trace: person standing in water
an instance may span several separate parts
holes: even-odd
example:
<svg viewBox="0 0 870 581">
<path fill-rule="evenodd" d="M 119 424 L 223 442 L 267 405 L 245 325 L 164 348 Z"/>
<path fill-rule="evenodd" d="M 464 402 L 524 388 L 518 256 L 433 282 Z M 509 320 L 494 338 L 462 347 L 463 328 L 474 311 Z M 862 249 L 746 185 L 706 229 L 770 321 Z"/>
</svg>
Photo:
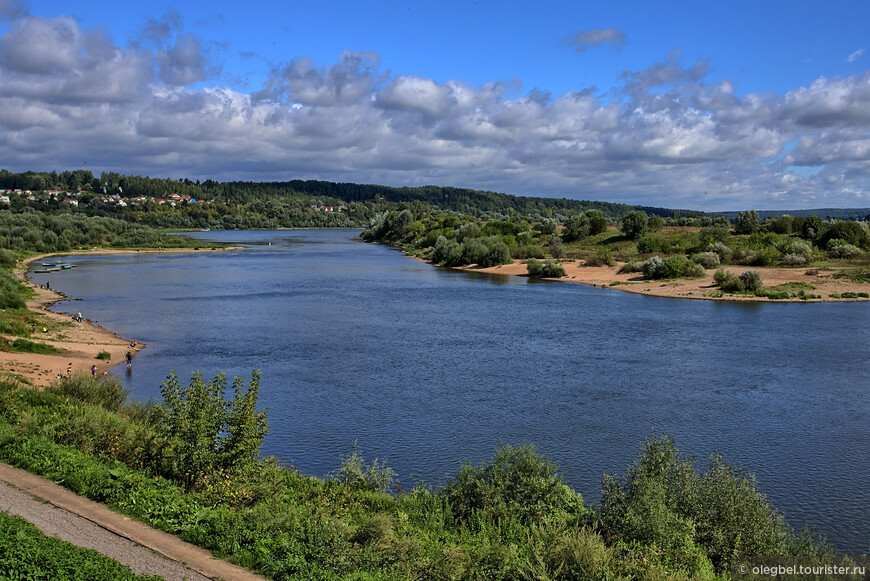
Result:
<svg viewBox="0 0 870 581">
<path fill-rule="evenodd" d="M 126 359 L 127 367 L 128 371 L 132 366 L 132 353 L 128 350 L 126 354 Z"/>
</svg>

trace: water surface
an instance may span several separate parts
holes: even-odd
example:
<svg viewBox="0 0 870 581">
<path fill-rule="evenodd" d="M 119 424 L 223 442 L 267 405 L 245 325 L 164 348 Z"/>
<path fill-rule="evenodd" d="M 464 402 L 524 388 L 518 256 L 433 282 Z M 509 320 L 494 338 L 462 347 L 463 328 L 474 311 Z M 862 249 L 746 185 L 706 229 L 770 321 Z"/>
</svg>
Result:
<svg viewBox="0 0 870 581">
<path fill-rule="evenodd" d="M 338 468 L 338 457 L 357 444 L 367 459 L 387 457 L 406 488 L 419 479 L 436 486 L 465 460 L 487 460 L 499 442 L 536 444 L 561 466 L 567 483 L 597 503 L 601 476 L 606 471 L 622 473 L 649 435 L 671 433 L 682 451 L 697 456 L 702 467 L 709 453 L 719 450 L 731 464 L 750 468 L 773 503 L 796 527 L 808 522 L 842 549 L 857 553 L 870 550 L 870 367 L 867 303 L 745 304 L 657 298 L 586 286 L 453 271 L 416 262 L 387 247 L 359 242 L 354 231 L 199 232 L 201 238 L 237 243 L 244 249 L 219 253 L 75 257 L 76 269 L 32 277 L 81 300 L 60 303 L 58 311 L 79 312 L 128 338 L 147 343 L 126 380 L 136 399 L 158 398 L 160 383 L 172 369 L 186 382 L 193 371 L 248 376 L 253 368 L 262 370 L 261 403 L 268 408 L 270 431 L 262 449 L 307 473 L 323 477 Z"/>
</svg>

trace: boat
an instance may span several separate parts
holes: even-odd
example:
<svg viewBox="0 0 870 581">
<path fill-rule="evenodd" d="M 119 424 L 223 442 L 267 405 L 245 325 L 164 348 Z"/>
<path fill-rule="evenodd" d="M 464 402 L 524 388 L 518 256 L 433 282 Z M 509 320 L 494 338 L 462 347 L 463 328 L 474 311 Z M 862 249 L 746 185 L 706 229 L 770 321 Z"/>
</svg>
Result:
<svg viewBox="0 0 870 581">
<path fill-rule="evenodd" d="M 74 267 L 76 265 L 68 264 L 62 264 L 60 265 L 59 265 L 61 269 L 70 269 Z"/>
<path fill-rule="evenodd" d="M 58 267 L 50 267 L 52 268 L 47 268 L 39 270 L 36 270 L 33 272 L 38 273 L 45 273 L 56 272 L 62 270 Z"/>
</svg>

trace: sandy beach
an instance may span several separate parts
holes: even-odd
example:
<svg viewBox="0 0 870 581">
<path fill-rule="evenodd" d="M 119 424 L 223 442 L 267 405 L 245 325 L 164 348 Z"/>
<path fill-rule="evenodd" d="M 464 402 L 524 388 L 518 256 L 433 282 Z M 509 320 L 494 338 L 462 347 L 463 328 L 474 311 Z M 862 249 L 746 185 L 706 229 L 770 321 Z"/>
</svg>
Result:
<svg viewBox="0 0 870 581">
<path fill-rule="evenodd" d="M 568 276 L 559 280 L 599 287 L 662 297 L 696 299 L 738 301 L 767 301 L 771 299 L 748 296 L 726 294 L 721 297 L 713 281 L 714 269 L 707 270 L 705 277 L 696 279 L 646 280 L 638 273 L 618 273 L 621 263 L 613 267 L 603 266 L 585 266 L 582 260 L 561 260 L 560 262 Z M 852 300 L 869 300 L 865 299 L 831 299 L 830 294 L 870 292 L 870 284 L 851 281 L 847 279 L 834 277 L 838 269 L 784 268 L 767 268 L 736 266 L 725 266 L 726 270 L 738 275 L 748 269 L 759 271 L 765 288 L 790 283 L 807 283 L 813 285 L 814 289 L 806 292 L 823 297 L 806 301 L 796 298 L 786 300 L 798 302 Z M 485 268 L 472 265 L 458 269 L 467 271 L 518 276 L 527 276 L 527 268 L 523 261 L 515 260 L 513 264 Z"/>
<path fill-rule="evenodd" d="M 28 309 L 37 315 L 42 323 L 37 325 L 29 340 L 47 344 L 62 350 L 61 353 L 49 355 L 0 351 L 0 373 L 20 377 L 28 381 L 36 388 L 45 387 L 61 375 L 66 375 L 68 366 L 72 363 L 72 373 L 91 373 L 92 366 L 96 364 L 99 376 L 110 368 L 124 362 L 128 351 L 134 355 L 146 346 L 139 342 L 131 349 L 132 338 L 124 338 L 88 319 L 85 312 L 81 322 L 74 321 L 70 315 L 51 312 L 47 307 L 66 298 L 62 293 L 31 284 L 26 278 L 27 269 L 31 262 L 46 258 L 88 254 L 95 255 L 133 254 L 138 251 L 108 250 L 95 250 L 91 252 L 40 255 L 29 258 L 19 265 L 16 272 L 25 285 L 34 290 L 34 296 L 26 303 Z M 164 250 L 142 250 L 137 253 L 211 252 L 215 250 L 168 249 Z M 97 354 L 107 352 L 111 355 L 108 360 L 97 359 Z M 14 337 L 0 336 L 4 340 L 13 340 Z"/>
</svg>

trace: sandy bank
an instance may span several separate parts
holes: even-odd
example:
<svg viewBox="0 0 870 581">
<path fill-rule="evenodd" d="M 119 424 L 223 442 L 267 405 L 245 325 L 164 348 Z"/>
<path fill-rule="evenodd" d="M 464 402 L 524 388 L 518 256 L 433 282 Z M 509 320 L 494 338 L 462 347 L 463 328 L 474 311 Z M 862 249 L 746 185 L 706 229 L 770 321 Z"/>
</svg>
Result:
<svg viewBox="0 0 870 581">
<path fill-rule="evenodd" d="M 714 269 L 707 270 L 703 279 L 647 280 L 637 273 L 618 273 L 621 263 L 613 267 L 603 266 L 585 266 L 582 260 L 560 260 L 568 277 L 559 280 L 661 297 L 737 301 L 770 301 L 765 298 L 725 294 L 721 296 L 713 281 Z M 807 283 L 813 285 L 813 290 L 807 290 L 808 294 L 821 295 L 822 299 L 811 299 L 807 301 L 797 298 L 774 301 L 813 302 L 848 300 L 869 300 L 865 299 L 842 299 L 830 298 L 831 294 L 870 292 L 870 284 L 852 281 L 834 276 L 839 269 L 773 268 L 726 266 L 725 270 L 738 274 L 750 269 L 758 271 L 766 288 L 790 283 Z M 485 268 L 472 265 L 458 269 L 467 271 L 518 276 L 527 276 L 527 269 L 523 261 L 516 260 L 513 264 Z"/>
<path fill-rule="evenodd" d="M 29 340 L 48 344 L 62 350 L 62 353 L 49 355 L 0 351 L 0 373 L 24 378 L 36 387 L 45 387 L 60 375 L 66 375 L 68 366 L 72 363 L 72 373 L 90 373 L 92 365 L 96 365 L 100 375 L 109 368 L 125 361 L 127 350 L 134 355 L 146 345 L 139 343 L 132 350 L 130 346 L 132 338 L 123 338 L 87 319 L 87 314 L 83 313 L 84 319 L 80 322 L 74 321 L 69 315 L 48 311 L 49 306 L 67 298 L 62 293 L 32 284 L 26 278 L 27 269 L 31 262 L 47 258 L 80 255 L 106 255 L 147 253 L 211 252 L 211 249 L 161 249 L 136 251 L 96 249 L 88 252 L 60 253 L 35 256 L 27 259 L 16 269 L 16 273 L 25 285 L 35 290 L 32 298 L 27 301 L 27 307 L 39 321 Z M 97 354 L 107 352 L 111 355 L 108 361 L 97 359 Z M 15 338 L 0 335 L 0 340 L 12 340 Z"/>
</svg>

